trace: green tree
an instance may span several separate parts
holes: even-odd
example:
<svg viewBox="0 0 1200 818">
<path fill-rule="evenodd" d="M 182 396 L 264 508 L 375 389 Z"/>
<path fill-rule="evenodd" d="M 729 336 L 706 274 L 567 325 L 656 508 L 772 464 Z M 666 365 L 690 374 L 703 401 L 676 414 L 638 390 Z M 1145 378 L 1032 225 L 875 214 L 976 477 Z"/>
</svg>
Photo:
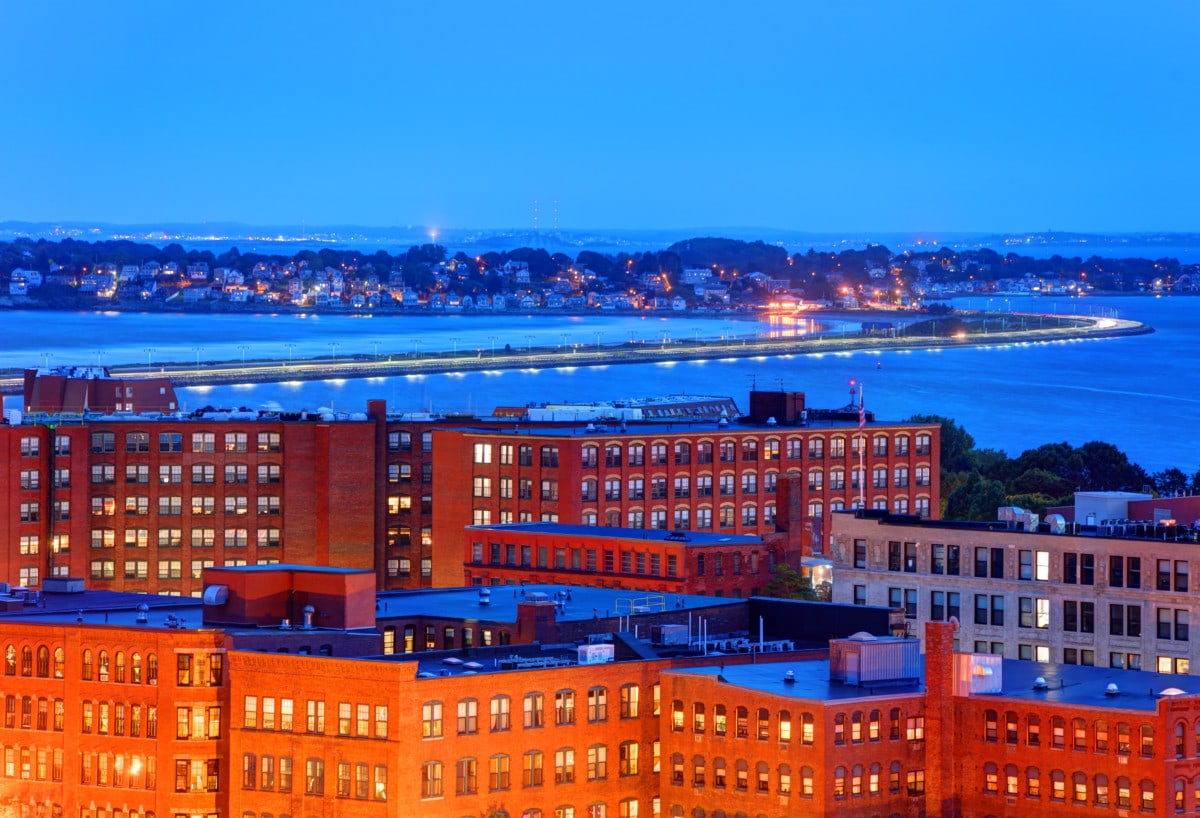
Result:
<svg viewBox="0 0 1200 818">
<path fill-rule="evenodd" d="M 1057 498 L 1069 495 L 1073 488 L 1069 483 L 1059 476 L 1044 469 L 1038 468 L 1033 468 L 1027 470 L 1008 482 L 1006 488 L 1009 494 L 1039 494 Z"/>
<path fill-rule="evenodd" d="M 906 422 L 919 423 L 937 423 L 941 425 L 940 455 L 941 468 L 943 472 L 968 471 L 972 468 L 971 454 L 975 443 L 974 438 L 952 419 L 936 415 L 914 415 Z"/>
<path fill-rule="evenodd" d="M 780 563 L 772 570 L 773 576 L 762 589 L 761 595 L 776 598 L 821 601 L 828 601 L 829 597 L 827 591 L 823 593 L 821 589 L 814 588 L 810 577 L 803 574 L 785 563 Z"/>
<path fill-rule="evenodd" d="M 945 500 L 946 505 L 945 516 L 949 519 L 983 521 L 991 521 L 996 519 L 997 509 L 1010 503 L 1002 483 L 982 477 L 977 472 L 972 472 L 964 483 L 952 492 Z"/>
</svg>

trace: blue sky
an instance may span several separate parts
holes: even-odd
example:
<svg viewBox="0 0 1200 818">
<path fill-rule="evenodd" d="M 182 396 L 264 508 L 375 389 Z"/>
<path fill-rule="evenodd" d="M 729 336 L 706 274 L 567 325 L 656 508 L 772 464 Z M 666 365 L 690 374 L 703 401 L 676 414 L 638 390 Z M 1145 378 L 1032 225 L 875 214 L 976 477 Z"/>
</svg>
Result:
<svg viewBox="0 0 1200 818">
<path fill-rule="evenodd" d="M 1200 4 L 1187 0 L 1137 4 L 1121 2 L 588 2 L 370 3 L 31 2 L 1 0 L 0 220 L 136 223 L 226 221 L 265 224 L 528 227 L 535 198 L 546 227 L 556 199 L 561 229 L 759 226 L 820 232 L 1085 230 L 1089 231 L 1200 230 L 1200 48 Z"/>
</svg>

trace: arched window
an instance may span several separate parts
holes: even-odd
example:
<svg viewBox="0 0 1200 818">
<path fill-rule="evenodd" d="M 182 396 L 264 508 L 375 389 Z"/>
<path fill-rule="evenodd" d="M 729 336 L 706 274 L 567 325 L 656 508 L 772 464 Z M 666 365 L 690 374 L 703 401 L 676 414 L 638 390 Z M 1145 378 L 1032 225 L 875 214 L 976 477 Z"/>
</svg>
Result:
<svg viewBox="0 0 1200 818">
<path fill-rule="evenodd" d="M 29 646 L 23 646 L 21 652 L 21 675 L 28 677 L 33 676 L 33 649 Z"/>
<path fill-rule="evenodd" d="M 673 732 L 682 732 L 684 728 L 684 706 L 682 700 L 672 700 L 672 719 L 671 723 Z"/>
<path fill-rule="evenodd" d="M 986 794 L 996 794 L 998 791 L 998 769 L 995 763 L 989 762 L 984 765 L 983 771 L 984 783 L 983 789 Z"/>
<path fill-rule="evenodd" d="M 36 673 L 39 678 L 48 678 L 50 674 L 50 654 L 49 650 L 46 646 L 42 645 L 37 648 Z"/>
<path fill-rule="evenodd" d="M 800 773 L 800 797 L 811 799 L 813 796 L 813 768 L 809 766 L 802 766 Z"/>
<path fill-rule="evenodd" d="M 1186 793 L 1187 783 L 1185 779 L 1177 778 L 1174 783 L 1174 809 L 1177 814 L 1181 814 L 1185 812 L 1186 804 Z"/>
<path fill-rule="evenodd" d="M 1109 803 L 1109 786 L 1107 776 L 1098 773 L 1094 778 L 1094 802 L 1097 806 L 1106 807 Z"/>
<path fill-rule="evenodd" d="M 870 795 L 879 795 L 881 792 L 881 775 L 882 769 L 880 763 L 872 763 L 869 769 L 867 789 Z"/>
<path fill-rule="evenodd" d="M 1117 755 L 1129 755 L 1131 751 L 1130 726 L 1126 723 L 1120 721 L 1117 725 Z"/>
<path fill-rule="evenodd" d="M 115 676 L 114 680 L 118 683 L 124 683 L 126 674 L 126 656 L 124 652 L 118 651 L 115 655 Z"/>
<path fill-rule="evenodd" d="M 1084 772 L 1076 771 L 1072 777 L 1072 799 L 1074 803 L 1082 805 L 1087 803 L 1088 797 L 1088 781 L 1087 776 Z"/>
<path fill-rule="evenodd" d="M 1065 746 L 1065 718 L 1058 716 L 1054 716 L 1051 720 L 1051 746 L 1056 749 L 1063 749 Z"/>
<path fill-rule="evenodd" d="M 1027 721 L 1027 729 L 1026 742 L 1028 746 L 1035 747 L 1040 746 L 1040 717 L 1036 715 L 1029 715 Z"/>
<path fill-rule="evenodd" d="M 1146 724 L 1142 724 L 1140 731 L 1140 752 L 1143 757 L 1153 757 L 1154 753 L 1154 729 L 1152 725 Z"/>
<path fill-rule="evenodd" d="M 719 757 L 714 759 L 713 764 L 713 787 L 722 789 L 726 787 L 726 761 Z"/>
<path fill-rule="evenodd" d="M 696 702 L 693 706 L 693 731 L 696 733 L 704 733 L 706 728 L 706 712 L 704 703 L 700 702 Z"/>
<path fill-rule="evenodd" d="M 988 708 L 984 713 L 984 741 L 993 743 L 997 741 L 997 711 Z"/>
<path fill-rule="evenodd" d="M 1098 720 L 1093 724 L 1094 745 L 1096 753 L 1107 753 L 1109 744 L 1109 728 L 1106 720 Z"/>
<path fill-rule="evenodd" d="M 779 714 L 779 741 L 782 743 L 789 743 L 792 738 L 792 724 L 790 711 L 782 710 Z"/>
<path fill-rule="evenodd" d="M 763 741 L 769 740 L 770 736 L 770 714 L 768 708 L 759 708 L 757 712 L 756 725 L 756 735 L 758 740 Z"/>
<path fill-rule="evenodd" d="M 1019 782 L 1018 769 L 1016 765 L 1011 764 L 1006 766 L 1005 771 L 1005 794 L 1010 797 L 1016 797 L 1019 793 Z"/>
<path fill-rule="evenodd" d="M 1016 744 L 1018 741 L 1018 717 L 1015 711 L 1006 711 L 1004 715 L 1004 729 L 1005 727 L 1004 740 L 1006 744 Z"/>
<path fill-rule="evenodd" d="M 718 704 L 714 706 L 714 734 L 720 736 L 725 736 L 727 729 L 727 719 L 726 706 L 723 704 Z"/>
<path fill-rule="evenodd" d="M 671 780 L 673 784 L 682 786 L 684 782 L 683 759 L 683 755 L 679 753 L 674 753 L 671 757 Z"/>
<path fill-rule="evenodd" d="M 1175 723 L 1175 758 L 1184 758 L 1186 753 L 1186 723 L 1182 721 Z"/>
<path fill-rule="evenodd" d="M 850 792 L 853 797 L 860 797 L 863 793 L 863 767 L 860 765 L 854 765 L 851 770 L 850 785 Z"/>
<path fill-rule="evenodd" d="M 778 791 L 781 796 L 787 796 L 791 794 L 791 776 L 790 765 L 786 764 L 781 764 L 778 769 Z"/>
<path fill-rule="evenodd" d="M 59 647 L 54 650 L 54 678 L 61 679 L 65 677 L 65 652 L 63 648 Z"/>
<path fill-rule="evenodd" d="M 98 653 L 97 670 L 97 677 L 100 682 L 109 682 L 109 656 L 107 651 L 102 650 Z"/>
<path fill-rule="evenodd" d="M 735 737 L 743 739 L 748 737 L 748 709 L 743 706 L 738 706 L 735 711 Z"/>
<path fill-rule="evenodd" d="M 1051 773 L 1051 782 L 1052 786 L 1051 795 L 1052 800 L 1060 801 L 1064 801 L 1066 796 L 1065 787 L 1065 773 L 1061 770 L 1053 770 Z"/>
<path fill-rule="evenodd" d="M 833 794 L 835 799 L 842 799 L 846 797 L 846 771 L 844 767 L 839 766 L 834 769 L 833 788 Z"/>
<path fill-rule="evenodd" d="M 756 791 L 764 794 L 769 792 L 769 765 L 765 762 L 759 762 L 756 766 Z"/>
<path fill-rule="evenodd" d="M 16 675 L 17 669 L 17 651 L 14 645 L 10 644 L 6 646 L 5 655 L 5 675 L 12 676 Z"/>
<path fill-rule="evenodd" d="M 899 761 L 892 761 L 889 767 L 889 793 L 898 795 L 901 791 L 901 784 L 900 780 L 901 772 L 901 765 Z"/>
<path fill-rule="evenodd" d="M 82 656 L 81 678 L 85 681 L 91 681 L 93 677 L 93 655 L 91 649 L 85 649 Z"/>
<path fill-rule="evenodd" d="M 744 760 L 737 760 L 735 767 L 735 788 L 742 793 L 748 791 L 748 763 Z"/>
<path fill-rule="evenodd" d="M 869 741 L 876 742 L 881 739 L 881 735 L 880 724 L 881 714 L 879 710 L 873 710 L 869 712 L 867 736 Z"/>
<path fill-rule="evenodd" d="M 812 745 L 814 742 L 814 716 L 810 713 L 806 712 L 801 715 L 801 727 L 800 740 L 803 745 Z M 1197 725 L 1200 726 L 1200 721 Z"/>
<path fill-rule="evenodd" d="M 834 745 L 845 745 L 845 729 L 846 717 L 844 713 L 839 713 L 835 716 L 834 723 Z"/>
<path fill-rule="evenodd" d="M 1035 767 L 1029 767 L 1026 771 L 1026 795 L 1031 798 L 1040 798 L 1041 794 L 1041 783 L 1040 770 Z"/>
<path fill-rule="evenodd" d="M 1073 750 L 1078 751 L 1086 751 L 1087 747 L 1086 736 L 1086 723 L 1084 719 L 1080 718 L 1076 718 L 1072 720 L 1072 741 Z"/>
<path fill-rule="evenodd" d="M 850 739 L 852 743 L 860 743 L 863 741 L 862 722 L 862 715 L 861 711 L 854 711 L 851 716 L 851 732 Z"/>
<path fill-rule="evenodd" d="M 706 784 L 706 761 L 704 755 L 695 755 L 692 762 L 693 770 L 693 777 L 692 786 L 698 788 L 703 788 Z"/>
<path fill-rule="evenodd" d="M 1128 808 L 1131 804 L 1131 781 L 1126 777 L 1123 776 L 1116 779 L 1116 804 L 1118 808 Z"/>
<path fill-rule="evenodd" d="M 1155 804 L 1155 787 L 1154 782 L 1148 779 L 1144 779 L 1139 783 L 1140 795 L 1140 805 L 1142 810 L 1147 811 L 1153 811 Z"/>
</svg>

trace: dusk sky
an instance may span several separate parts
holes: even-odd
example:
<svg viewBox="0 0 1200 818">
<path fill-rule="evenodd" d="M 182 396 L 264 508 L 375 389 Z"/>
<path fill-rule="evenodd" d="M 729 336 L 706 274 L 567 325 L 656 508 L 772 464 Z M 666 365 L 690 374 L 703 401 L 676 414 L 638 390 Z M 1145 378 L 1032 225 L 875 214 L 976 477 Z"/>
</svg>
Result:
<svg viewBox="0 0 1200 818">
<path fill-rule="evenodd" d="M 556 199 L 561 229 L 759 226 L 819 232 L 922 231 L 1200 231 L 1200 2 L 1046 2 L 660 3 L 656 2 L 370 3 L 31 2 L 0 0 L 0 76 L 5 112 L 0 130 L 0 220 L 148 223 L 219 221 L 279 224 L 508 228 L 530 226 L 536 198 L 546 227 Z"/>
</svg>

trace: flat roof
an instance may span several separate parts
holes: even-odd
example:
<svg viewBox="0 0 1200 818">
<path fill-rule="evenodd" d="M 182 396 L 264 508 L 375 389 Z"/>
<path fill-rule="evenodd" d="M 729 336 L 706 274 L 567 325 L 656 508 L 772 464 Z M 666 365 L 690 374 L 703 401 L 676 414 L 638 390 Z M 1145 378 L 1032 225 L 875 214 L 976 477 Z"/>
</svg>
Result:
<svg viewBox="0 0 1200 818">
<path fill-rule="evenodd" d="M 1048 664 L 1009 659 L 1001 662 L 1002 691 L 994 694 L 976 693 L 970 698 L 995 700 L 997 708 L 1012 700 L 1045 702 L 1070 707 L 1153 712 L 1164 695 L 1200 695 L 1200 676 L 1160 674 L 1156 672 L 1063 664 Z M 724 683 L 786 698 L 828 701 L 910 694 L 924 692 L 924 668 L 917 682 L 853 686 L 829 678 L 830 664 L 828 660 L 808 661 L 773 660 L 749 665 L 710 666 L 673 670 L 668 672 L 715 676 Z M 785 682 L 784 673 L 791 670 L 795 681 Z M 1046 681 L 1044 688 L 1034 686 L 1038 677 Z M 1116 685 L 1117 692 L 1114 696 L 1107 692 L 1110 684 Z"/>
<path fill-rule="evenodd" d="M 743 598 L 680 594 L 553 584 L 525 584 L 463 587 L 414 591 L 378 591 L 376 617 L 380 620 L 422 616 L 455 619 L 516 623 L 518 603 L 529 600 L 529 594 L 543 593 L 549 601 L 564 600 L 565 606 L 556 613 L 556 622 L 567 622 L 629 614 L 747 604 L 748 600 Z M 489 591 L 487 604 L 481 604 L 481 591 Z"/>
<path fill-rule="evenodd" d="M 923 670 L 921 679 L 906 682 L 856 686 L 830 679 L 830 662 L 826 659 L 805 661 L 785 660 L 723 666 L 709 666 L 668 671 L 674 673 L 714 676 L 722 683 L 782 697 L 800 700 L 826 701 L 877 697 L 883 698 L 924 693 Z M 784 681 L 787 670 L 792 672 L 794 681 Z"/>
<path fill-rule="evenodd" d="M 792 433 L 805 431 L 838 430 L 858 432 L 858 420 L 810 420 L 803 425 L 770 424 L 765 422 L 752 422 L 735 419 L 726 424 L 720 424 L 711 420 L 690 420 L 683 418 L 677 420 L 627 421 L 623 429 L 620 423 L 604 425 L 583 421 L 561 422 L 524 421 L 511 418 L 498 418 L 494 420 L 480 419 L 461 424 L 441 427 L 453 431 L 537 437 L 597 437 L 660 435 L 688 433 L 731 434 L 742 432 L 769 432 Z M 933 427 L 934 423 L 868 420 L 865 428 L 903 426 L 907 428 L 922 426 Z"/>
<path fill-rule="evenodd" d="M 676 541 L 689 546 L 697 546 L 727 544 L 746 544 L 761 543 L 763 538 L 753 535 L 739 535 L 689 531 L 677 532 L 660 529 L 650 529 L 576 525 L 548 522 L 529 522 L 508 524 L 470 525 L 465 528 L 471 531 L 533 533 L 606 539 L 667 541 Z"/>
<path fill-rule="evenodd" d="M 1015 699 L 1100 708 L 1148 711 L 1155 711 L 1163 691 L 1172 688 L 1185 695 L 1200 695 L 1200 677 L 1190 675 L 1164 674 L 1148 671 L 1063 664 L 1047 664 L 1011 659 L 1002 661 L 1002 692 L 998 694 L 975 694 L 980 698 Z M 1034 688 L 1034 681 L 1040 677 L 1047 683 L 1044 689 Z M 1107 695 L 1108 684 L 1117 685 L 1118 695 Z"/>
</svg>

